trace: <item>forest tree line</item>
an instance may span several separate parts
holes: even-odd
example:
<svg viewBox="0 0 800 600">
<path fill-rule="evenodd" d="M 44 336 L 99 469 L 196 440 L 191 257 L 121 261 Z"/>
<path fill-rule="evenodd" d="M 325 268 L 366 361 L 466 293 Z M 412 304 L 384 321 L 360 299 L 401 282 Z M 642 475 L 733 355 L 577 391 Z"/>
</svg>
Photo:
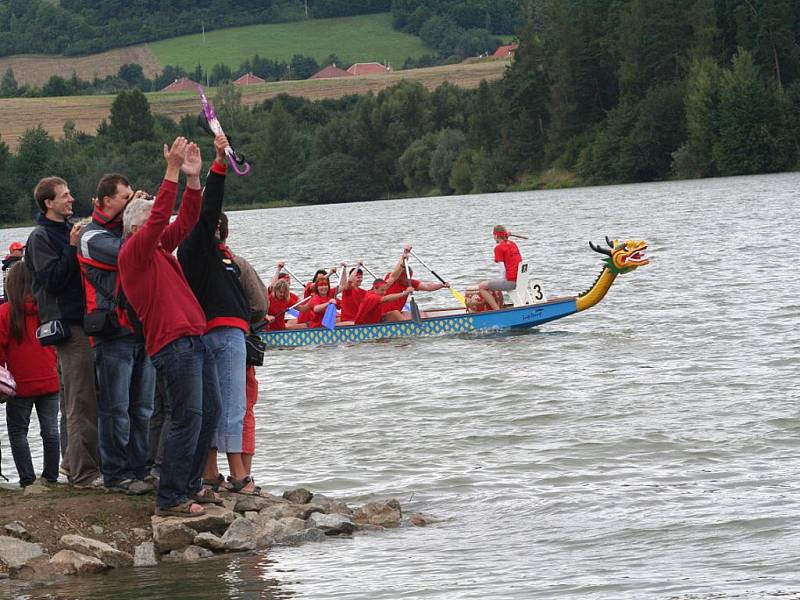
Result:
<svg viewBox="0 0 800 600">
<path fill-rule="evenodd" d="M 229 179 L 229 200 L 241 206 L 283 200 L 307 203 L 343 202 L 411 195 L 490 192 L 560 183 L 599 184 L 773 172 L 797 168 L 800 142 L 800 6 L 788 0 L 576 0 L 570 3 L 554 0 L 538 4 L 519 33 L 520 46 L 503 79 L 467 92 L 447 83 L 429 92 L 421 84 L 405 81 L 379 93 L 313 102 L 285 95 L 247 109 L 234 86 L 221 87 L 216 99 L 223 126 L 253 165 L 252 176 Z M 211 147 L 191 114 L 178 123 L 151 114 L 144 95 L 134 90 L 118 95 L 108 121 L 93 135 L 77 133 L 68 124 L 63 140 L 56 141 L 40 128 L 25 132 L 16 155 L 0 144 L 0 214 L 9 219 L 27 219 L 33 212 L 31 190 L 40 176 L 56 173 L 65 177 L 86 209 L 95 183 L 104 172 L 120 171 L 130 176 L 135 185 L 154 192 L 163 170 L 159 147 L 178 133 L 203 141 L 208 153 Z"/>
<path fill-rule="evenodd" d="M 520 11 L 515 0 L 341 0 L 242 0 L 234 3 L 215 0 L 65 0 L 55 3 L 50 0 L 8 0 L 0 4 L 0 56 L 28 53 L 45 54 L 84 55 L 121 47 L 234 26 L 294 21 L 307 18 L 331 18 L 392 11 L 395 28 L 420 36 L 440 63 L 450 57 L 464 58 L 485 51 L 489 42 L 496 39 L 492 34 L 513 34 L 519 23 Z"/>
</svg>

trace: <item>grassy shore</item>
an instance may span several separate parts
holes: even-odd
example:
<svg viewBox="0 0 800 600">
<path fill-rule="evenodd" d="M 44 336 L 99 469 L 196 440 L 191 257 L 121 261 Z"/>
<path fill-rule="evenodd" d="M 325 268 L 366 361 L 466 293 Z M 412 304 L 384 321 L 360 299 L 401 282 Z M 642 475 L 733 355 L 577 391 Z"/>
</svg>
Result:
<svg viewBox="0 0 800 600">
<path fill-rule="evenodd" d="M 206 32 L 204 38 L 200 33 L 151 43 L 147 46 L 161 65 L 178 65 L 190 71 L 198 64 L 209 70 L 216 64 L 225 64 L 235 69 L 245 60 L 257 54 L 262 57 L 289 62 L 296 53 L 322 61 L 332 53 L 348 63 L 361 62 L 387 62 L 397 68 L 409 57 L 417 57 L 431 53 L 419 38 L 393 29 L 391 14 L 385 13 L 341 18 L 310 20 L 278 24 L 264 24 Z"/>
</svg>

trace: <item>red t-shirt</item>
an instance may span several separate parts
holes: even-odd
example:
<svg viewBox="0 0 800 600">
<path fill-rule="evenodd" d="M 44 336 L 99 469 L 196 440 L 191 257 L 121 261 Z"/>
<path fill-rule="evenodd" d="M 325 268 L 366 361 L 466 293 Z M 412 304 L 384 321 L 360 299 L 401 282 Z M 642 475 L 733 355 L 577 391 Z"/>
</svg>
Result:
<svg viewBox="0 0 800 600">
<path fill-rule="evenodd" d="M 301 312 L 297 320 L 298 323 L 310 323 L 313 316 L 310 310 L 305 312 Z M 308 282 L 304 290 L 304 298 L 311 297 L 314 293 L 312 287 L 314 283 Z M 327 298 L 333 298 L 338 288 L 331 286 L 329 290 Z M 309 328 L 313 326 L 309 324 Z"/>
<path fill-rule="evenodd" d="M 381 305 L 381 313 L 382 315 L 395 310 L 401 312 L 408 298 L 401 298 L 396 300 L 387 302 Z M 408 286 L 397 280 L 386 290 L 386 295 L 396 294 L 405 291 Z M 421 281 L 414 279 L 410 279 L 411 285 L 415 290 L 419 288 Z"/>
<path fill-rule="evenodd" d="M 328 296 L 321 296 L 315 293 L 308 304 L 311 308 L 305 313 L 311 315 L 308 321 L 308 328 L 317 328 L 322 327 L 322 322 L 327 308 L 319 312 L 315 312 L 314 308 L 329 301 L 332 298 Z"/>
<path fill-rule="evenodd" d="M 354 320 L 356 325 L 360 325 L 380 323 L 382 314 L 381 309 L 382 306 L 381 301 L 383 297 L 371 290 L 365 290 L 365 294 L 360 304 Z"/>
<path fill-rule="evenodd" d="M 285 317 L 285 312 L 287 308 L 297 302 L 299 299 L 296 295 L 290 292 L 288 300 L 279 300 L 270 292 L 268 296 L 269 302 L 269 307 L 268 314 L 275 317 L 274 321 L 269 325 L 268 330 L 283 330 L 286 328 Z"/>
<path fill-rule="evenodd" d="M 341 293 L 341 319 L 344 321 L 354 321 L 360 305 L 360 304 L 368 291 L 361 288 L 349 288 Z"/>
<path fill-rule="evenodd" d="M 507 281 L 516 281 L 517 277 L 518 267 L 522 260 L 520 252 L 516 244 L 507 240 L 505 240 L 498 243 L 494 250 L 495 262 L 503 262 L 505 267 Z"/>
</svg>

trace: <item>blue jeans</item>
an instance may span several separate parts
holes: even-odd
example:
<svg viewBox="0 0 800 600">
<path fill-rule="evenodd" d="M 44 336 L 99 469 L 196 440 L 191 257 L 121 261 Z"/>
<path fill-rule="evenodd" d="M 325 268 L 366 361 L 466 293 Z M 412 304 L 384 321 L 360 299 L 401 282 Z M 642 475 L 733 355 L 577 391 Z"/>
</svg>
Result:
<svg viewBox="0 0 800 600">
<path fill-rule="evenodd" d="M 23 488 L 33 483 L 36 478 L 27 437 L 32 409 L 35 405 L 39 422 L 43 448 L 44 467 L 42 477 L 48 481 L 53 482 L 57 481 L 60 456 L 59 431 L 58 423 L 59 405 L 58 394 L 24 398 L 10 398 L 6 404 L 6 422 L 13 459 L 20 478 L 20 484 Z"/>
<path fill-rule="evenodd" d="M 106 487 L 125 479 L 143 479 L 147 473 L 149 422 L 153 412 L 155 385 L 155 369 L 145 351 L 144 344 L 135 340 L 133 336 L 101 341 L 94 346 L 95 362 L 98 384 L 98 441 L 102 475 Z"/>
<path fill-rule="evenodd" d="M 158 505 L 162 508 L 170 508 L 187 500 L 188 494 L 201 490 L 201 478 L 208 456 L 218 417 L 219 407 L 219 387 L 211 356 L 202 337 L 179 337 L 151 357 L 164 386 L 164 391 L 169 409 L 170 424 L 165 441 L 158 496 Z"/>
<path fill-rule="evenodd" d="M 241 329 L 230 327 L 216 327 L 206 334 L 204 338 L 213 358 L 220 389 L 220 410 L 216 434 L 211 445 L 221 453 L 242 453 L 243 422 L 246 405 L 246 357 L 245 334 Z"/>
</svg>

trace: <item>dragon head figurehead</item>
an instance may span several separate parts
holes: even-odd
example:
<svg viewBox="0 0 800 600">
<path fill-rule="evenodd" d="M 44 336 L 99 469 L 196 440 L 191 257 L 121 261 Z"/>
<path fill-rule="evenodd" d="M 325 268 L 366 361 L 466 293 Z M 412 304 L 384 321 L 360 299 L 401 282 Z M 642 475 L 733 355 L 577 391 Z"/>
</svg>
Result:
<svg viewBox="0 0 800 600">
<path fill-rule="evenodd" d="M 615 274 L 622 274 L 633 270 L 640 266 L 648 265 L 650 261 L 645 255 L 647 244 L 642 240 L 612 240 L 606 237 L 607 247 L 596 245 L 589 241 L 590 247 L 595 251 L 608 257 L 604 261 L 609 270 Z"/>
</svg>

